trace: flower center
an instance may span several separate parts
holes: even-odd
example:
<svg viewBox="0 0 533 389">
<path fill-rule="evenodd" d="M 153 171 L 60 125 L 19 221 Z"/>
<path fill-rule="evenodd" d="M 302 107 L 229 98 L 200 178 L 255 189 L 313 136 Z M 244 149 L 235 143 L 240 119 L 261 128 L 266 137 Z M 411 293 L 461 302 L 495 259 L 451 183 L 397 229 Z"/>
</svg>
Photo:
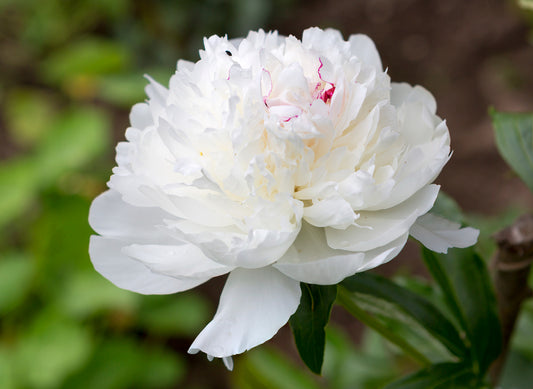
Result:
<svg viewBox="0 0 533 389">
<path fill-rule="evenodd" d="M 326 82 L 326 87 L 323 87 L 324 82 L 321 82 L 316 85 L 313 95 L 315 99 L 321 99 L 325 104 L 329 103 L 335 91 L 335 85 L 330 83 Z"/>
<path fill-rule="evenodd" d="M 292 119 L 297 118 L 303 113 L 307 111 L 308 107 L 312 106 L 313 102 L 317 100 L 322 100 L 325 104 L 329 104 L 335 92 L 335 84 L 324 79 L 321 74 L 321 70 L 324 65 L 320 59 L 320 65 L 317 70 L 319 81 L 315 85 L 314 89 L 310 93 L 312 99 L 310 102 L 308 98 L 297 97 L 291 93 L 284 93 L 280 94 L 278 88 L 278 93 L 273 94 L 273 82 L 270 73 L 265 69 L 263 69 L 262 79 L 263 101 L 268 112 L 276 114 L 280 117 L 280 122 L 288 122 Z M 312 81 L 308 80 L 312 85 Z"/>
</svg>

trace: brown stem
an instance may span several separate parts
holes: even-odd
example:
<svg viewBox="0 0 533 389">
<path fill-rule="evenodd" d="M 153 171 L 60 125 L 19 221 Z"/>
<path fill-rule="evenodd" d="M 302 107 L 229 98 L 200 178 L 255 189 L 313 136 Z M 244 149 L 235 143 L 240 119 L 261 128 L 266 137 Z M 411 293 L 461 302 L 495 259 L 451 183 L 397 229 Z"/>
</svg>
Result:
<svg viewBox="0 0 533 389">
<path fill-rule="evenodd" d="M 498 383 L 509 349 L 510 341 L 520 309 L 522 302 L 533 294 L 528 285 L 528 278 L 533 259 L 533 214 L 521 216 L 513 224 L 494 235 L 498 249 L 491 263 L 491 271 L 494 282 L 500 319 L 502 327 L 503 345 L 502 352 L 498 358 L 491 367 L 490 374 L 493 384 Z"/>
</svg>

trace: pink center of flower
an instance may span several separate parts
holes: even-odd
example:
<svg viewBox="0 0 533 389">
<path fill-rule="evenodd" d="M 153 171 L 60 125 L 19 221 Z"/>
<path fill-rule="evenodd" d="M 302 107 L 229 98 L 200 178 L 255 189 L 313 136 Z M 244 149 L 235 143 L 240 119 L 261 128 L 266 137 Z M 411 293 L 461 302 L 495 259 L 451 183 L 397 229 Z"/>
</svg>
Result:
<svg viewBox="0 0 533 389">
<path fill-rule="evenodd" d="M 294 104 L 294 102 L 286 101 L 285 99 L 271 96 L 273 88 L 271 75 L 269 71 L 265 69 L 262 70 L 261 88 L 263 92 L 263 102 L 267 110 L 278 115 L 281 121 L 286 123 L 295 118 L 299 117 L 306 109 L 299 103 Z M 311 95 L 314 100 L 320 99 L 326 104 L 330 103 L 335 91 L 335 84 L 324 79 L 321 74 L 321 70 L 323 66 L 322 60 L 319 59 L 320 65 L 317 71 L 320 82 L 317 83 Z M 313 105 L 313 101 L 310 101 L 309 106 Z"/>
<path fill-rule="evenodd" d="M 323 103 L 328 103 L 331 99 L 335 91 L 335 87 L 334 84 L 330 84 L 329 88 L 320 90 L 318 89 L 321 87 L 321 83 L 318 83 L 316 89 L 314 90 L 318 91 L 318 93 L 316 97 L 316 99 L 320 99 L 325 102 Z"/>
<path fill-rule="evenodd" d="M 324 103 L 328 103 L 331 99 L 335 91 L 335 85 L 332 83 L 326 80 L 322 77 L 321 71 L 324 65 L 321 59 L 319 57 L 319 62 L 320 64 L 317 72 L 321 82 L 317 84 L 315 88 L 314 95 L 316 99 L 321 99 Z M 326 86 L 324 88 L 323 86 L 325 82 Z"/>
</svg>

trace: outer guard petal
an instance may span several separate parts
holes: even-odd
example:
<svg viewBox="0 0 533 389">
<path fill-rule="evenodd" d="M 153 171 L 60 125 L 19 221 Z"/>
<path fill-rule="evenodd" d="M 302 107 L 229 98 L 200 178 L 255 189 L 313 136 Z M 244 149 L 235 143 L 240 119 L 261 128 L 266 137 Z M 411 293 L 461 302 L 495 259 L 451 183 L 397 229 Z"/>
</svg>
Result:
<svg viewBox="0 0 533 389">
<path fill-rule="evenodd" d="M 120 193 L 114 190 L 108 190 L 97 197 L 91 205 L 89 213 L 89 223 L 94 230 L 99 234 L 104 236 L 131 240 L 137 243 L 159 243 L 165 241 L 170 243 L 173 239 L 163 234 L 156 226 L 162 224 L 165 217 L 170 218 L 170 215 L 158 208 L 152 207 L 143 207 L 133 206 L 125 202 L 122 198 Z"/>
<path fill-rule="evenodd" d="M 292 278 L 307 283 L 324 285 L 335 284 L 347 277 L 356 273 L 361 266 L 363 266 L 365 255 L 361 252 L 354 252 L 332 249 L 327 244 L 324 229 L 315 227 L 307 223 L 304 223 L 298 237 L 292 246 L 280 260 L 276 262 L 273 266 L 283 273 Z"/>
<path fill-rule="evenodd" d="M 181 244 L 169 245 L 143 245 L 133 244 L 123 248 L 122 252 L 130 257 L 140 261 L 156 273 L 166 275 L 180 279 L 185 278 L 209 278 L 221 275 L 227 273 L 234 269 L 231 267 L 224 266 L 207 258 L 196 246 L 186 243 Z"/>
<path fill-rule="evenodd" d="M 200 350 L 211 356 L 222 358 L 241 353 L 270 339 L 288 320 L 298 307 L 301 295 L 299 282 L 287 277 L 272 267 L 268 267 L 260 269 L 248 270 L 239 268 L 230 273 L 220 299 L 218 310 L 214 318 L 197 337 L 189 349 L 189 353 L 196 353 Z"/>
<path fill-rule="evenodd" d="M 90 240 L 89 251 L 90 256 L 95 269 L 106 278 L 119 287 L 128 290 L 144 294 L 170 294 L 190 289 L 208 280 L 210 278 L 197 278 L 179 279 L 155 273 L 142 263 L 123 254 L 122 250 L 126 243 L 116 239 L 92 236 Z"/>
<path fill-rule="evenodd" d="M 273 266 L 290 277 L 303 282 L 322 285 L 336 284 L 345 278 L 359 272 L 373 268 L 389 261 L 399 253 L 405 244 L 408 236 L 406 233 L 384 246 L 365 252 L 354 252 L 331 249 L 327 245 L 323 229 L 304 224 L 300 235 L 286 255 L 277 262 Z"/>
<path fill-rule="evenodd" d="M 380 71 L 383 71 L 381 60 L 378 52 L 374 43 L 371 38 L 363 34 L 356 34 L 350 36 L 348 41 L 351 47 L 352 54 L 356 55 L 359 59 L 365 63 L 373 66 Z"/>
<path fill-rule="evenodd" d="M 479 230 L 470 227 L 460 228 L 460 224 L 452 222 L 448 220 L 429 213 L 418 218 L 414 225 L 410 228 L 410 234 L 430 250 L 441 253 L 447 253 L 448 248 L 456 247 L 463 248 L 471 246 L 475 244 L 479 235 Z"/>
<path fill-rule="evenodd" d="M 326 235 L 329 246 L 333 248 L 352 251 L 366 251 L 383 246 L 407 233 L 418 217 L 429 211 L 433 205 L 438 193 L 439 186 L 435 185 L 428 185 L 407 200 L 392 208 L 379 211 L 367 212 L 360 212 L 361 216 L 357 221 L 357 225 L 353 225 L 344 230 L 326 228 Z"/>
</svg>

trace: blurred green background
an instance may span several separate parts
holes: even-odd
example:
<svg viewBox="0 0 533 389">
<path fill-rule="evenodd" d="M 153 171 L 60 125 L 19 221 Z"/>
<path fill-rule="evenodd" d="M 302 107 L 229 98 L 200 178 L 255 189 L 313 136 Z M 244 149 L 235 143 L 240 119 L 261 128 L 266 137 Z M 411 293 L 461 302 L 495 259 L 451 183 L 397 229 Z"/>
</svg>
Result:
<svg viewBox="0 0 533 389">
<path fill-rule="evenodd" d="M 179 57 L 195 61 L 204 36 L 215 34 L 243 37 L 249 29 L 274 28 L 299 36 L 303 28 L 315 24 L 342 28 L 346 35 L 360 30 L 357 25 L 328 10 L 337 4 L 341 14 L 348 1 L 329 2 L 329 8 L 322 9 L 320 1 L 274 0 L 163 0 L 150 2 L 135 0 L 0 0 L 0 389 L 37 388 L 193 388 L 376 388 L 416 367 L 372 332 L 365 332 L 338 311 L 329 329 L 323 378 L 311 375 L 299 361 L 287 329 L 280 333 L 277 345 L 264 345 L 236 358 L 235 372 L 227 373 L 220 361 L 208 363 L 203 356 L 187 356 L 187 346 L 214 314 L 222 280 L 196 291 L 167 296 L 143 296 L 118 289 L 93 270 L 87 251 L 91 230 L 86 221 L 91 200 L 105 189 L 113 165 L 114 147 L 128 125 L 129 107 L 144 99 L 145 73 L 166 85 Z M 378 16 L 392 17 L 384 1 L 360 1 L 373 23 L 370 30 L 384 22 Z M 428 82 L 438 88 L 442 75 L 438 72 L 425 80 L 412 76 L 410 59 L 400 58 L 405 64 L 394 69 L 409 82 Z M 425 280 L 404 276 L 403 283 L 430 296 L 433 292 Z M 508 219 L 478 223 L 486 226 L 485 238 L 519 212 L 510 210 Z M 533 347 L 512 358 L 533 358 Z M 377 33 L 378 48 L 387 36 Z M 491 251 L 487 238 L 482 249 Z M 532 326 L 533 316 L 522 326 Z M 397 59 L 384 57 L 389 63 Z"/>
</svg>

